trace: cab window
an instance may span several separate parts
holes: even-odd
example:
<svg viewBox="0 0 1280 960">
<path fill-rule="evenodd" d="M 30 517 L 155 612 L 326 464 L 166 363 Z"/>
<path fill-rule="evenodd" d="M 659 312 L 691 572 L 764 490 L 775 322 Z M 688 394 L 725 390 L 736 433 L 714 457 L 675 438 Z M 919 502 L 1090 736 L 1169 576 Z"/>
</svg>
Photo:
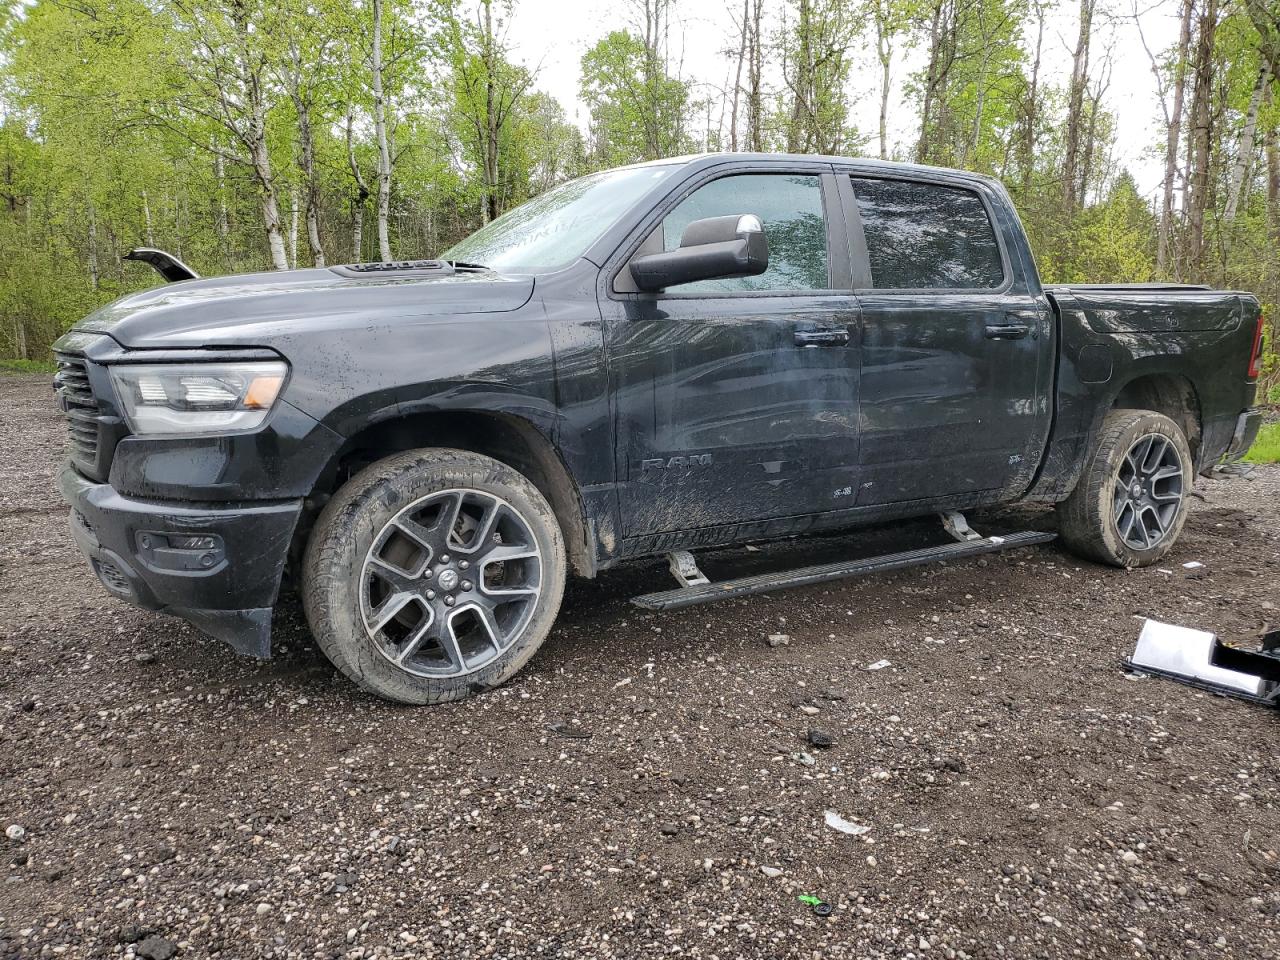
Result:
<svg viewBox="0 0 1280 960">
<path fill-rule="evenodd" d="M 830 289 L 829 262 L 820 177 L 794 174 L 746 174 L 723 177 L 700 187 L 662 220 L 663 250 L 676 250 L 685 227 L 694 220 L 729 215 L 754 214 L 761 219 L 769 250 L 769 269 L 759 276 L 698 281 L 671 288 L 669 294 L 695 293 L 782 292 Z"/>
<path fill-rule="evenodd" d="M 864 232 L 873 287 L 879 289 L 990 289 L 1002 286 L 1005 278 L 1003 262 L 995 231 L 980 197 L 971 190 L 938 184 L 853 177 L 853 185 Z"/>
</svg>

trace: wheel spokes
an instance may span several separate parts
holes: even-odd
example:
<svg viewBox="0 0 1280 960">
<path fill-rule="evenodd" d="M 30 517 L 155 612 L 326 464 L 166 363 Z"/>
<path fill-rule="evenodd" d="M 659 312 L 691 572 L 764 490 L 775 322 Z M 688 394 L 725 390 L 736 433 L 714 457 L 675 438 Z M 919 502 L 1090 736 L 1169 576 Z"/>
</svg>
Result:
<svg viewBox="0 0 1280 960">
<path fill-rule="evenodd" d="M 461 608 L 453 615 L 455 617 L 460 614 L 473 614 L 486 637 L 488 645 L 497 653 L 502 649 L 503 632 L 497 621 L 493 606 L 476 602 L 472 602 Z M 451 630 L 453 617 L 451 617 Z"/>
<path fill-rule="evenodd" d="M 452 616 L 444 619 L 443 627 L 435 638 L 441 650 L 454 672 L 461 673 L 467 668 L 458 639 L 452 625 Z"/>
<path fill-rule="evenodd" d="M 365 629 L 378 650 L 399 669 L 418 676 L 441 678 L 462 676 L 481 669 L 512 647 L 530 623 L 541 596 L 542 561 L 531 526 L 513 505 L 485 491 L 458 488 L 427 495 L 406 507 L 385 523 L 367 554 L 362 573 L 360 603 Z"/>
<path fill-rule="evenodd" d="M 433 529 L 427 528 L 410 516 L 399 516 L 392 521 L 393 526 L 428 552 L 428 561 L 434 553 L 437 542 L 437 538 Z"/>
<path fill-rule="evenodd" d="M 398 664 L 402 665 L 422 648 L 428 641 L 436 639 L 433 630 L 437 621 L 431 608 L 426 608 L 425 620 L 396 651 L 395 659 Z"/>
<path fill-rule="evenodd" d="M 389 586 L 394 592 L 415 595 L 420 592 L 419 581 L 422 569 L 413 572 L 407 571 L 380 557 L 374 556 L 369 558 L 369 564 L 373 568 L 371 572 Z M 421 566 L 425 568 L 427 560 Z"/>
<path fill-rule="evenodd" d="M 440 511 L 431 529 L 435 543 L 445 549 L 449 548 L 452 535 L 454 528 L 457 523 L 462 506 L 463 494 L 459 492 L 452 492 L 445 495 L 445 502 L 441 504 Z"/>
<path fill-rule="evenodd" d="M 416 593 L 398 592 L 392 594 L 378 605 L 372 612 L 370 628 L 374 633 L 381 632 L 396 616 L 417 599 Z"/>
<path fill-rule="evenodd" d="M 482 551 L 488 546 L 492 545 L 492 538 L 506 507 L 501 501 L 491 500 L 485 504 L 478 519 L 474 519 L 475 526 L 469 533 L 465 542 L 460 539 L 455 530 L 451 538 L 450 548 L 456 552 L 472 555 Z"/>
<path fill-rule="evenodd" d="M 1176 522 L 1184 495 L 1184 469 L 1177 447 L 1168 436 L 1154 433 L 1137 439 L 1131 446 L 1118 467 L 1113 484 L 1113 513 L 1115 529 L 1125 543 L 1136 549 L 1149 549 L 1165 538 Z"/>
</svg>

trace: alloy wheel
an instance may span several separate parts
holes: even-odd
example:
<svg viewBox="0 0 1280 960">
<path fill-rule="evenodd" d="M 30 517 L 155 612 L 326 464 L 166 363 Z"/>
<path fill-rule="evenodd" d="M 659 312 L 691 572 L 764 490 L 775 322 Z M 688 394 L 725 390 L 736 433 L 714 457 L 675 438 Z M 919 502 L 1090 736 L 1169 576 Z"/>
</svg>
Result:
<svg viewBox="0 0 1280 960">
<path fill-rule="evenodd" d="M 1134 549 L 1147 550 L 1159 543 L 1173 526 L 1183 503 L 1184 493 L 1184 472 L 1182 463 L 1173 441 L 1162 434 L 1152 433 L 1135 440 L 1123 459 L 1114 480 L 1114 507 L 1113 514 L 1116 531 L 1124 542 Z"/>
<path fill-rule="evenodd" d="M 428 678 L 450 678 L 474 673 L 497 659 L 519 639 L 535 612 L 542 591 L 542 558 L 530 523 L 507 501 L 481 490 L 452 489 L 430 494 L 402 509 L 382 527 L 369 549 L 361 571 L 360 605 L 363 623 L 371 641 L 383 656 L 407 673 Z"/>
</svg>

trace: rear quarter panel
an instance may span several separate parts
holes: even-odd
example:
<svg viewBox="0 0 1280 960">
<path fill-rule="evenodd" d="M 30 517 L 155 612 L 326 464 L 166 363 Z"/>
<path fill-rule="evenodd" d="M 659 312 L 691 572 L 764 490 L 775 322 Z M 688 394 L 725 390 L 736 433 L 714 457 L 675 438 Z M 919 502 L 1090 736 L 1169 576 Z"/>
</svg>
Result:
<svg viewBox="0 0 1280 960">
<path fill-rule="evenodd" d="M 1197 453 L 1198 470 L 1213 462 L 1227 449 L 1238 415 L 1253 402 L 1254 383 L 1245 377 L 1260 304 L 1251 294 L 1209 290 L 1130 287 L 1098 288 L 1047 287 L 1060 317 L 1061 343 L 1057 375 L 1057 411 L 1044 466 L 1028 499 L 1057 501 L 1065 498 L 1074 487 L 1102 421 L 1126 386 L 1145 376 L 1179 377 L 1190 384 L 1201 429 Z"/>
</svg>

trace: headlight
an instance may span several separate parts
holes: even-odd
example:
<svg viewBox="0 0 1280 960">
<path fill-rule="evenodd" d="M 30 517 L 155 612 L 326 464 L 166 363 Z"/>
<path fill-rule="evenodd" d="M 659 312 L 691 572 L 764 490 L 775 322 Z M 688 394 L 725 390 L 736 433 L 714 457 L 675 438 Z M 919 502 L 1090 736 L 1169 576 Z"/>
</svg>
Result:
<svg viewBox="0 0 1280 960">
<path fill-rule="evenodd" d="M 176 434 L 232 432 L 254 429 L 265 421 L 283 385 L 287 371 L 285 362 L 114 365 L 109 369 L 130 428 L 137 434 Z"/>
</svg>

